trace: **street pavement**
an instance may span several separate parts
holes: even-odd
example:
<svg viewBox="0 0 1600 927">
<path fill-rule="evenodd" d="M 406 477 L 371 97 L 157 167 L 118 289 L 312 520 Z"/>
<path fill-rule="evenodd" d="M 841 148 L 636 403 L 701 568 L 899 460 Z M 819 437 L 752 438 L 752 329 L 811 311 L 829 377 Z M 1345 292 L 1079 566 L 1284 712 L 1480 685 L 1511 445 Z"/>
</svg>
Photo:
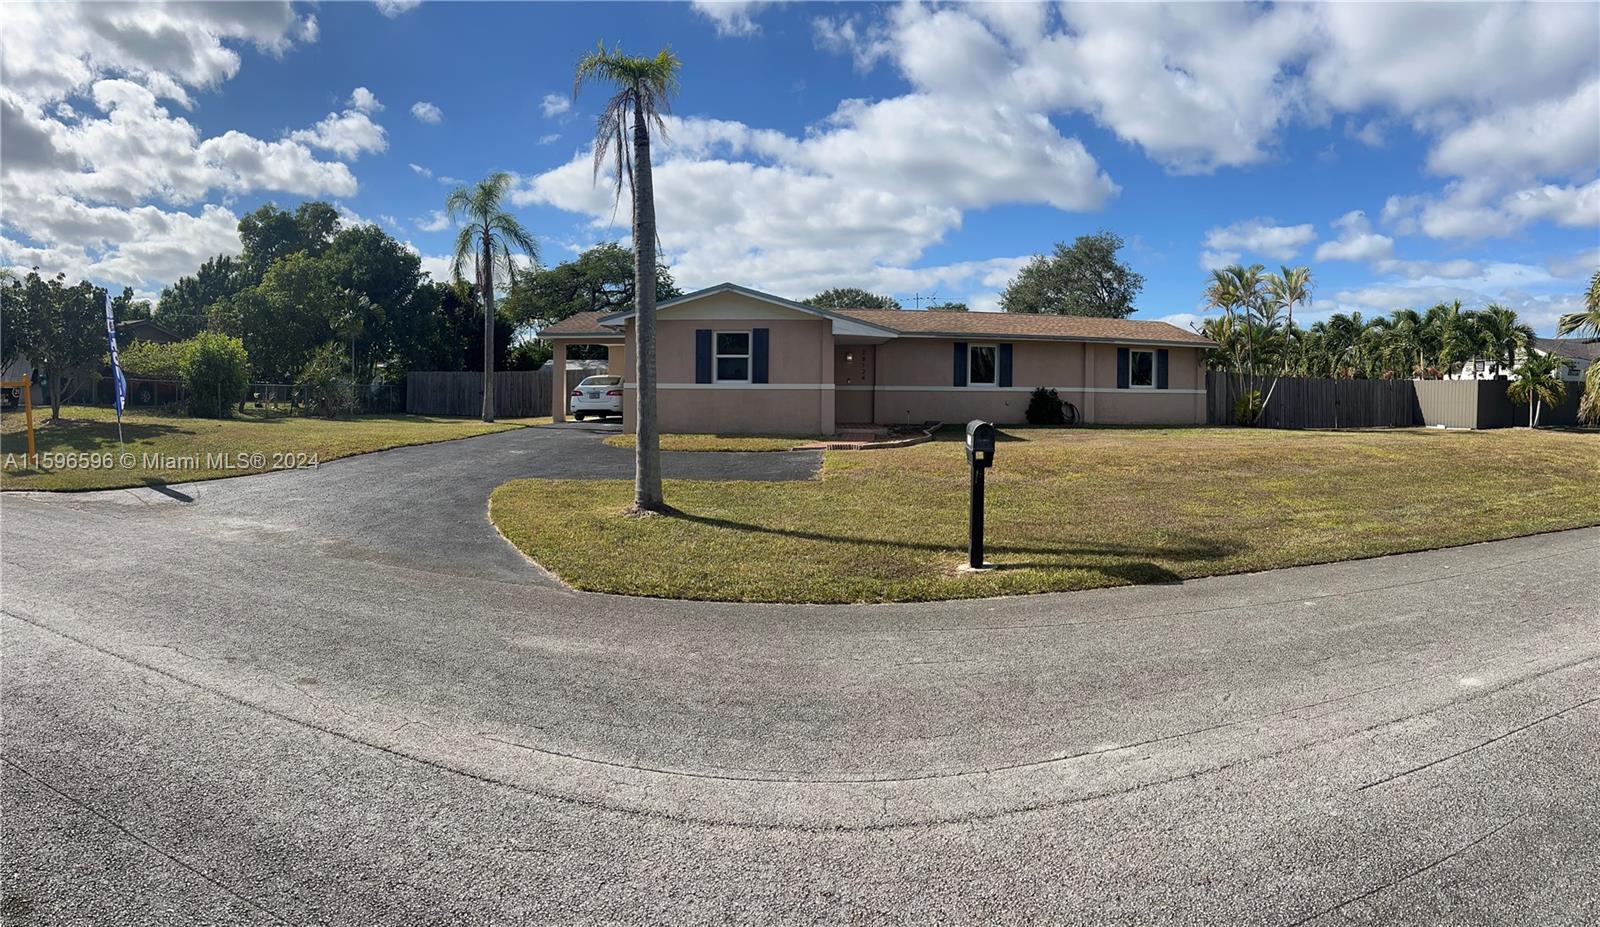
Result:
<svg viewBox="0 0 1600 927">
<path fill-rule="evenodd" d="M 516 476 L 629 477 L 632 456 L 583 427 L 530 429 L 337 461 L 316 469 L 157 489 L 0 499 L 3 748 L 0 752 L 0 924 L 1245 924 L 1589 925 L 1600 919 L 1600 528 L 1410 555 L 1155 586 L 964 602 L 822 607 L 677 602 L 576 593 L 560 586 L 497 536 L 485 513 L 492 486 Z M 667 454 L 669 477 L 808 479 L 820 464 L 816 454 Z"/>
</svg>

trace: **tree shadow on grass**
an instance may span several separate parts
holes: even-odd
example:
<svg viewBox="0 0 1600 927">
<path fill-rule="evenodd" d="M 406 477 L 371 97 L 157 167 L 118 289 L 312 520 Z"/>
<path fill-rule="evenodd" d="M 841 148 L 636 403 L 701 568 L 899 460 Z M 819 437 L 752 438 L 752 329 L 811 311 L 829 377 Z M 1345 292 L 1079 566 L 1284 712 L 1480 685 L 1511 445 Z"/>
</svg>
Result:
<svg viewBox="0 0 1600 927">
<path fill-rule="evenodd" d="M 1128 567 L 1143 567 L 1151 577 L 1166 577 L 1130 581 L 1146 582 L 1171 581 L 1177 575 L 1148 561 L 1152 558 L 1178 562 L 1197 562 L 1221 560 L 1240 550 L 1237 543 L 1206 538 L 1184 545 L 1154 547 L 1100 543 L 1089 543 L 1034 546 L 1003 544 L 986 546 L 986 552 L 997 557 L 1020 555 L 1038 558 L 1113 558 L 1136 561 Z M 727 519 L 698 515 L 678 511 L 672 517 L 697 524 L 736 531 L 780 536 L 812 541 L 961 555 L 965 552 L 964 540 L 948 543 L 919 542 L 844 535 L 785 528 L 775 528 Z M 1025 562 L 1000 564 L 1002 569 L 1057 569 L 1073 567 L 1107 572 L 1125 568 L 1112 563 L 1091 565 L 1047 559 Z"/>
<path fill-rule="evenodd" d="M 115 451 L 118 433 L 116 422 L 87 421 L 66 419 L 43 423 L 36 420 L 35 433 L 36 443 L 41 453 L 68 452 Z M 122 433 L 124 442 L 146 440 L 173 434 L 191 433 L 179 426 L 144 421 L 140 422 L 123 422 Z M 26 453 L 26 432 L 20 430 L 4 434 L 0 441 L 6 453 Z"/>
</svg>

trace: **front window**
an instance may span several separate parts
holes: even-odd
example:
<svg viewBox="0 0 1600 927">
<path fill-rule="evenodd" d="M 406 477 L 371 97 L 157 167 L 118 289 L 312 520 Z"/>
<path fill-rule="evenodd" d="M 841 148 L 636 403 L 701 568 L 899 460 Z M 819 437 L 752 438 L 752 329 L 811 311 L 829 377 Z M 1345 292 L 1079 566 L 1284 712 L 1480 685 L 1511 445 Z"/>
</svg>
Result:
<svg viewBox="0 0 1600 927">
<path fill-rule="evenodd" d="M 969 385 L 976 386 L 987 385 L 994 386 L 997 381 L 996 373 L 997 369 L 996 354 L 997 350 L 994 345 L 974 345 L 969 348 Z"/>
<path fill-rule="evenodd" d="M 1131 350 L 1130 355 L 1130 386 L 1136 388 L 1155 388 L 1155 356 L 1153 351 L 1145 350 Z"/>
<path fill-rule="evenodd" d="M 714 338 L 715 345 L 714 351 L 715 381 L 720 382 L 750 382 L 750 348 L 751 336 L 749 332 L 716 332 Z"/>
<path fill-rule="evenodd" d="M 621 386 L 623 382 L 621 376 L 591 376 L 583 380 L 579 385 L 581 387 L 608 387 Z"/>
</svg>

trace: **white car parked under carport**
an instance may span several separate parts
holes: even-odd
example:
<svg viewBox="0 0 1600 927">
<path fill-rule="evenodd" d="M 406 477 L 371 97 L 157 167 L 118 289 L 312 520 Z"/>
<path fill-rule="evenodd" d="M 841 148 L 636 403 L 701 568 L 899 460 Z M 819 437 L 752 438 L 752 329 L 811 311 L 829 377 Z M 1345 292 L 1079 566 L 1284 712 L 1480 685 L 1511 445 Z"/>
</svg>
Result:
<svg viewBox="0 0 1600 927">
<path fill-rule="evenodd" d="M 623 378 L 619 376 L 599 375 L 585 378 L 570 392 L 569 407 L 572 418 L 580 422 L 590 415 L 598 417 L 613 416 L 622 417 Z"/>
</svg>

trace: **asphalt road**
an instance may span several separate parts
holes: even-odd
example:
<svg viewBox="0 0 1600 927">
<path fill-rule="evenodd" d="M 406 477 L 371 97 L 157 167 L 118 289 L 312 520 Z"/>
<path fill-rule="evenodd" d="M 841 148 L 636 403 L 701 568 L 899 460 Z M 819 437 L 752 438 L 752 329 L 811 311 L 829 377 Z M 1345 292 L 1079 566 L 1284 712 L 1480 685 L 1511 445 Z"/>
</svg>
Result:
<svg viewBox="0 0 1600 927">
<path fill-rule="evenodd" d="M 538 429 L 354 458 L 316 469 L 149 491 L 0 499 L 0 629 L 3 633 L 0 920 L 7 924 L 898 923 L 1592 925 L 1600 912 L 1600 528 L 1378 560 L 1157 586 L 1039 597 L 896 606 L 794 607 L 670 602 L 579 594 L 560 588 L 501 541 L 484 516 L 488 489 L 517 475 L 627 475 L 627 457 L 583 429 Z M 667 455 L 674 476 L 797 478 L 816 468 L 813 455 Z"/>
</svg>

